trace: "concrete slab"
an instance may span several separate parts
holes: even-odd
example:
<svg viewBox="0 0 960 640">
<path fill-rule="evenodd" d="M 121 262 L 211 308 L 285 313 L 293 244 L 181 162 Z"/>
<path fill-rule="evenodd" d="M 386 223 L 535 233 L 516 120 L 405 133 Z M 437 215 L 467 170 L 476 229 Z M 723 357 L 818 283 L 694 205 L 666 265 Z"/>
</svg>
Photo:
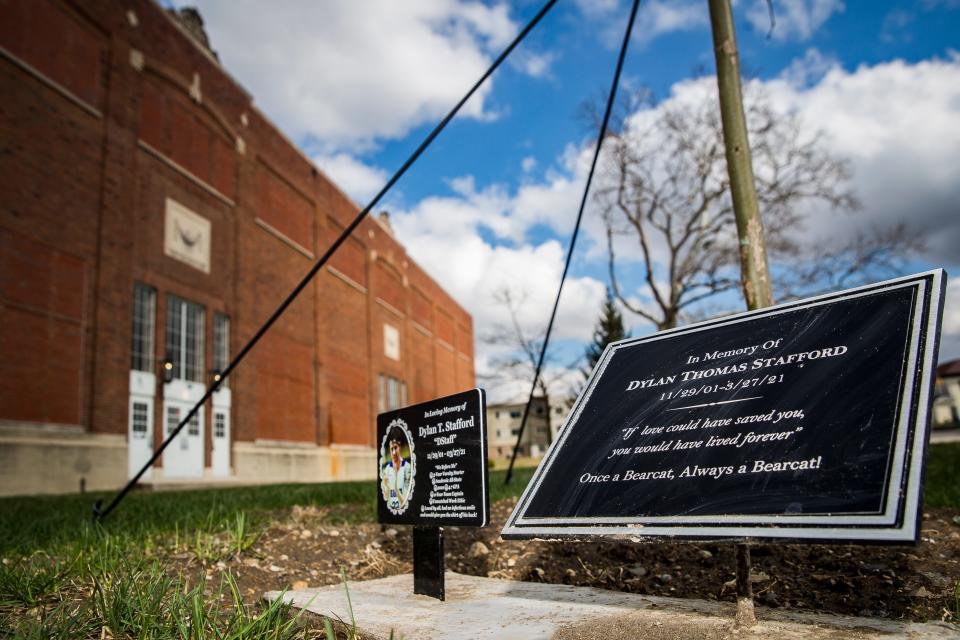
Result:
<svg viewBox="0 0 960 640">
<path fill-rule="evenodd" d="M 592 588 L 499 580 L 446 572 L 446 602 L 413 594 L 413 577 L 409 574 L 348 584 L 359 632 L 375 638 L 399 637 L 403 638 L 465 640 L 498 639 L 532 640 L 537 639 L 577 640 L 629 638 L 680 639 L 692 638 L 741 640 L 776 637 L 780 640 L 805 639 L 863 639 L 903 637 L 919 640 L 957 639 L 956 627 L 938 623 L 919 624 L 877 619 L 795 613 L 759 608 L 756 614 L 761 621 L 750 631 L 732 630 L 733 604 L 622 593 Z M 266 593 L 268 601 L 281 597 L 293 606 L 349 623 L 350 617 L 343 585 L 295 591 Z"/>
<path fill-rule="evenodd" d="M 933 444 L 960 442 L 960 428 L 948 428 L 946 429 L 935 429 L 931 430 L 930 443 Z"/>
</svg>

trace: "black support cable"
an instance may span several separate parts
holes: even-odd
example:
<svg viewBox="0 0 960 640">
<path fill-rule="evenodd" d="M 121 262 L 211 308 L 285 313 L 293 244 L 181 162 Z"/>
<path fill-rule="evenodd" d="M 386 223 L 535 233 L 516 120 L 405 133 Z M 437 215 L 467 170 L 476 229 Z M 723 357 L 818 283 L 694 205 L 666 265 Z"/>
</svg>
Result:
<svg viewBox="0 0 960 640">
<path fill-rule="evenodd" d="M 101 509 L 102 501 L 98 500 L 93 506 L 93 515 L 96 520 L 102 520 L 110 514 L 150 467 L 154 464 L 167 447 L 219 387 L 222 383 L 292 303 L 333 254 L 358 226 L 367 215 L 445 128 L 465 104 L 555 4 L 557 0 L 548 0 L 545 4 L 494 61 L 487 70 L 461 99 L 437 125 L 362 211 L 360 211 L 351 223 L 316 262 L 287 297 L 233 359 L 205 393 L 168 436 L 143 467 L 114 497 L 106 508 Z"/>
<path fill-rule="evenodd" d="M 556 316 L 563 287 L 570 265 L 595 170 L 612 111 L 625 57 L 639 4 L 639 0 L 634 0 L 628 22 L 606 106 L 595 149 L 567 254 L 557 293 L 536 367 L 529 395 L 523 414 L 504 483 L 509 484 L 512 478 L 514 465 L 521 445 L 523 435 L 538 381 L 540 377 L 543 364 Z M 549 412 L 550 407 L 546 406 L 546 411 Z"/>
</svg>

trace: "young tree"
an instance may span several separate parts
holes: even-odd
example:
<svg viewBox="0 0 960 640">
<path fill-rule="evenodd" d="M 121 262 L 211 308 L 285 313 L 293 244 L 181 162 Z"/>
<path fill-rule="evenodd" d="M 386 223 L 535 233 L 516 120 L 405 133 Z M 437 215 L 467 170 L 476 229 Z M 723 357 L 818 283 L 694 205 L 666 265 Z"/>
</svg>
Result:
<svg viewBox="0 0 960 640">
<path fill-rule="evenodd" d="M 627 338 L 629 335 L 624 328 L 622 316 L 616 305 L 612 292 L 608 286 L 606 293 L 606 298 L 601 308 L 601 312 L 594 329 L 592 340 L 585 349 L 586 366 L 583 370 L 584 377 L 588 377 L 598 361 L 607 345 L 613 342 Z"/>
<path fill-rule="evenodd" d="M 700 100 L 675 100 L 656 106 L 645 92 L 635 92 L 626 99 L 631 111 L 609 135 L 602 182 L 595 196 L 603 208 L 608 248 L 608 266 L 613 294 L 628 310 L 651 322 L 660 330 L 673 327 L 710 297 L 739 287 L 738 248 L 716 89 L 706 90 L 706 83 Z M 921 242 L 903 228 L 870 230 L 851 242 L 829 241 L 813 246 L 802 235 L 806 214 L 814 205 L 840 212 L 854 212 L 859 205 L 850 187 L 847 162 L 828 153 L 821 133 L 806 133 L 795 113 L 782 113 L 754 89 L 744 97 L 757 191 L 777 297 L 786 298 L 848 286 L 899 270 L 909 252 L 920 248 Z M 629 251 L 641 259 L 645 294 L 640 300 L 623 289 L 617 271 L 618 251 Z"/>
</svg>

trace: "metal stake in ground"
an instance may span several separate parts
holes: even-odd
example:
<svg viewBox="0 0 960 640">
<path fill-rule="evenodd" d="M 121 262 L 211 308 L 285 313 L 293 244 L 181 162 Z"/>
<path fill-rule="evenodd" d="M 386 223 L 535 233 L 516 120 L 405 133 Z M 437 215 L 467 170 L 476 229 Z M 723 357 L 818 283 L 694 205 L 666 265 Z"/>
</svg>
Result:
<svg viewBox="0 0 960 640">
<path fill-rule="evenodd" d="M 413 533 L 413 555 L 414 593 L 425 595 L 445 601 L 444 563 L 444 550 L 442 528 L 429 526 L 415 526 Z"/>
<path fill-rule="evenodd" d="M 740 247 L 741 280 L 745 299 L 750 310 L 771 306 L 773 301 L 762 223 L 758 206 L 748 138 L 743 107 L 738 54 L 734 24 L 729 0 L 709 0 L 709 5 L 716 63 L 718 88 L 727 164 Z M 750 579 L 750 551 L 746 543 L 737 546 L 737 607 L 736 622 L 738 626 L 752 626 L 756 623 Z"/>
</svg>

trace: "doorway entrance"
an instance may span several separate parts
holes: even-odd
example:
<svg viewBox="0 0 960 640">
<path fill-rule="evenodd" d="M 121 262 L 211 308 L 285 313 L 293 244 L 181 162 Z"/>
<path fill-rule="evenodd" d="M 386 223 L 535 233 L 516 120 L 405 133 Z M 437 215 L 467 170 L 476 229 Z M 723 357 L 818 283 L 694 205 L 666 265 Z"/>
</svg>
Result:
<svg viewBox="0 0 960 640">
<path fill-rule="evenodd" d="M 170 374 L 171 380 L 165 383 L 163 394 L 164 400 L 163 413 L 165 425 L 165 435 L 169 436 L 206 391 L 204 380 L 204 347 L 205 315 L 203 306 L 172 295 L 167 295 L 166 333 L 166 356 L 172 366 Z M 163 456 L 164 476 L 181 478 L 202 476 L 204 467 L 204 412 L 202 407 L 166 449 Z"/>
<path fill-rule="evenodd" d="M 133 478 L 149 460 L 153 454 L 154 445 L 154 413 L 156 386 L 155 363 L 154 359 L 156 314 L 156 293 L 153 288 L 142 283 L 135 283 L 133 295 L 133 315 L 131 361 L 129 380 L 128 426 L 128 478 Z M 150 480 L 152 470 L 148 469 L 140 479 Z"/>
</svg>

